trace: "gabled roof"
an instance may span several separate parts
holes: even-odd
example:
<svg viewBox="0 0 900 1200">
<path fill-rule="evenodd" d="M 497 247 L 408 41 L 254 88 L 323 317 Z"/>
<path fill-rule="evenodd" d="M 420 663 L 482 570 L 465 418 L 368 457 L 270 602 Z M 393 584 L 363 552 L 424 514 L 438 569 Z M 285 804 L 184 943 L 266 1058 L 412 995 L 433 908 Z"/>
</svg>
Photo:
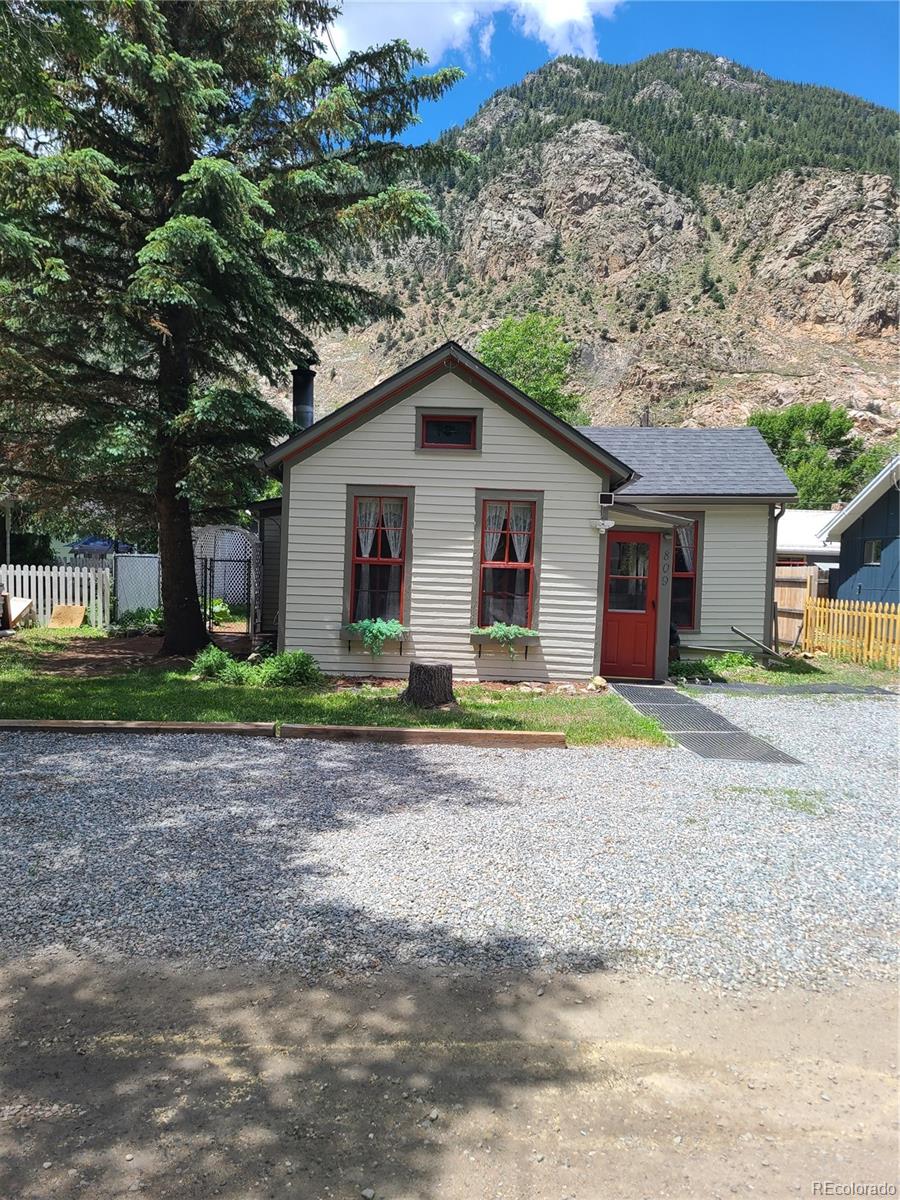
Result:
<svg viewBox="0 0 900 1200">
<path fill-rule="evenodd" d="M 725 500 L 788 501 L 796 498 L 797 492 L 756 427 L 708 429 L 628 426 L 583 427 L 581 433 L 631 465 L 638 475 L 616 493 L 624 499 L 707 498 Z"/>
<path fill-rule="evenodd" d="M 818 532 L 826 521 L 835 514 L 830 510 L 809 510 L 787 508 L 779 520 L 777 527 L 776 549 L 780 553 L 796 553 L 808 555 L 838 555 L 840 551 L 840 542 L 825 541 Z"/>
<path fill-rule="evenodd" d="M 831 519 L 820 529 L 819 536 L 832 540 L 837 539 L 894 485 L 900 486 L 900 455 L 895 455 L 884 467 L 845 507 L 832 515 Z"/>
<path fill-rule="evenodd" d="M 613 489 L 634 477 L 634 470 L 618 457 L 574 427 L 561 420 L 483 364 L 451 340 L 290 438 L 263 456 L 263 464 L 270 469 L 282 463 L 297 461 L 360 425 L 446 373 L 457 374 L 473 387 L 517 416 L 590 469 L 609 475 Z"/>
</svg>

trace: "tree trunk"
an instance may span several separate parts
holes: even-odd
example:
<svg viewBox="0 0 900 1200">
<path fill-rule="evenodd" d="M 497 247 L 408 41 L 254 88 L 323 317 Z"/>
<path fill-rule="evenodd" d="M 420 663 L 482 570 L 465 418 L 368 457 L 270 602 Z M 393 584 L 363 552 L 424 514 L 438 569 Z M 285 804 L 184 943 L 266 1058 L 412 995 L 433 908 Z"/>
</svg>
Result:
<svg viewBox="0 0 900 1200">
<path fill-rule="evenodd" d="M 164 622 L 163 655 L 193 655 L 210 640 L 199 600 L 194 557 L 190 504 L 182 489 L 190 467 L 190 454 L 175 429 L 179 420 L 189 409 L 195 376 L 192 343 L 195 331 L 193 314 L 184 304 L 162 305 L 159 313 L 158 364 L 158 398 L 160 421 L 157 432 L 156 506 L 158 525 L 161 589 Z M 172 109 L 160 108 L 158 128 L 160 185 L 157 201 L 156 224 L 162 227 L 176 211 L 184 189 L 184 176 L 193 162 L 192 133 L 185 108 L 177 119 Z M 182 48 L 191 11 L 188 5 L 165 6 L 164 19 L 174 47 Z"/>
<path fill-rule="evenodd" d="M 189 408 L 191 381 L 189 346 L 190 316 L 174 308 L 167 315 L 168 338 L 161 339 L 159 373 L 159 399 L 163 417 L 157 451 L 156 503 L 158 523 L 162 604 L 164 620 L 164 636 L 161 654 L 191 656 L 210 641 L 198 595 L 192 535 L 190 505 L 182 488 L 188 472 L 189 460 L 187 451 L 179 445 L 172 431 L 172 424 Z"/>
<path fill-rule="evenodd" d="M 409 670 L 408 687 L 399 697 L 401 701 L 420 708 L 432 708 L 456 702 L 452 687 L 452 663 L 425 663 L 411 662 Z"/>
<path fill-rule="evenodd" d="M 162 605 L 164 618 L 164 636 L 161 653 L 166 655 L 192 656 L 210 640 L 204 620 L 198 595 L 189 503 L 183 496 L 179 496 L 168 453 L 164 452 L 160 457 L 156 497 L 158 523 Z"/>
</svg>

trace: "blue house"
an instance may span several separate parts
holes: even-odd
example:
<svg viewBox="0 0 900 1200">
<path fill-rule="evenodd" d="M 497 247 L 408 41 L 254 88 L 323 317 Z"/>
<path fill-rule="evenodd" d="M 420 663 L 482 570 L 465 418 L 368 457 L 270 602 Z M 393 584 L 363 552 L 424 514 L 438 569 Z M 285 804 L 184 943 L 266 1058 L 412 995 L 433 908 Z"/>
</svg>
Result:
<svg viewBox="0 0 900 1200">
<path fill-rule="evenodd" d="M 832 573 L 830 595 L 836 599 L 900 603 L 900 455 L 898 455 L 821 529 L 819 536 L 828 541 L 840 541 L 840 556 L 838 569 Z"/>
</svg>

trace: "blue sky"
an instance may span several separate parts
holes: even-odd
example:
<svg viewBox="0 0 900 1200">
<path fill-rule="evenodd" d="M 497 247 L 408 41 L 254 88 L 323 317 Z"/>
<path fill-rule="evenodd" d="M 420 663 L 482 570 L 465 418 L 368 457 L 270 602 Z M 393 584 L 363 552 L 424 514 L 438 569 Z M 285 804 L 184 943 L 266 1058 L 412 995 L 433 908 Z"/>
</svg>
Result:
<svg viewBox="0 0 900 1200">
<path fill-rule="evenodd" d="M 494 91 L 515 81 L 560 53 L 581 53 L 613 63 L 629 62 L 668 48 L 691 48 L 721 54 L 779 78 L 830 86 L 887 106 L 898 107 L 899 6 L 889 0 L 836 0 L 832 2 L 781 0 L 748 3 L 743 0 L 413 0 L 347 0 L 334 32 L 338 49 L 358 48 L 396 36 L 427 49 L 434 64 L 463 66 L 467 77 L 438 104 L 427 106 L 413 140 L 424 140 L 469 117 Z"/>
</svg>

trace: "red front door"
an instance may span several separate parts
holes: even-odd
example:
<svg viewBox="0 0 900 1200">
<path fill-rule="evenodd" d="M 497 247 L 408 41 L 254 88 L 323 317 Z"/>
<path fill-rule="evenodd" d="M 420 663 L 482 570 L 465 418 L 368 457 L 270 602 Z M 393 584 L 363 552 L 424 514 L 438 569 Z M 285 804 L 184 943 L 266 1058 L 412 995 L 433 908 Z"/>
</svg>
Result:
<svg viewBox="0 0 900 1200">
<path fill-rule="evenodd" d="M 601 673 L 613 677 L 654 678 L 657 613 L 657 594 L 660 535 L 655 533 L 621 532 L 610 531 L 608 535 L 604 617 L 602 632 Z"/>
</svg>

